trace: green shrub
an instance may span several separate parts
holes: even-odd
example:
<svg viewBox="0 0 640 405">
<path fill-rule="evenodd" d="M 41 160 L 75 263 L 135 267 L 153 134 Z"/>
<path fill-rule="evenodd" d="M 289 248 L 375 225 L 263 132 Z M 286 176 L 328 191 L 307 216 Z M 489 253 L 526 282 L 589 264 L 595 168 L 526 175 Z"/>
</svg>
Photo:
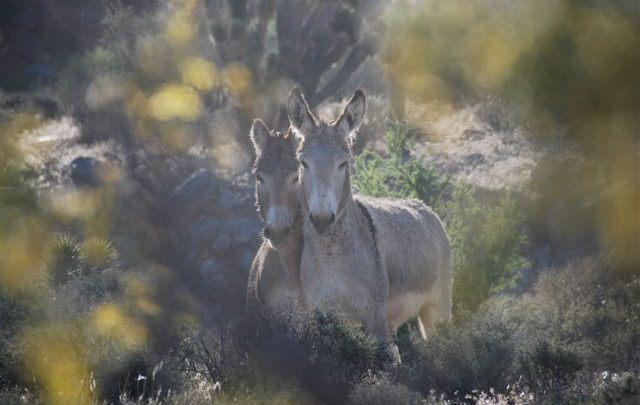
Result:
<svg viewBox="0 0 640 405">
<path fill-rule="evenodd" d="M 518 271 L 530 265 L 523 254 L 528 244 L 521 224 L 523 219 L 514 198 L 510 196 L 499 197 L 497 202 L 480 199 L 476 192 L 469 186 L 453 182 L 448 176 L 441 174 L 433 167 L 425 166 L 420 159 L 410 156 L 410 147 L 413 141 L 412 130 L 405 124 L 392 124 L 386 136 L 388 154 L 384 156 L 374 151 L 366 152 L 356 158 L 356 172 L 352 182 L 357 192 L 377 197 L 418 198 L 434 208 L 444 221 L 452 243 L 454 264 L 454 311 L 455 315 L 474 310 L 492 294 L 513 287 L 517 281 Z"/>
<path fill-rule="evenodd" d="M 352 180 L 355 190 L 360 193 L 376 197 L 416 198 L 423 200 L 427 205 L 438 207 L 445 200 L 450 187 L 450 179 L 446 176 L 438 173 L 435 168 L 424 166 L 420 160 L 410 157 L 409 152 L 414 141 L 413 132 L 405 123 L 391 123 L 385 139 L 389 153 L 386 157 L 374 151 L 366 151 L 356 158 L 356 168 L 355 175 Z"/>
<path fill-rule="evenodd" d="M 523 219 L 513 198 L 506 196 L 500 197 L 496 204 L 480 201 L 470 188 L 459 184 L 454 187 L 451 200 L 445 203 L 441 212 L 445 222 L 452 243 L 454 270 L 454 314 L 459 315 L 468 311 L 473 311 L 492 294 L 514 287 L 518 280 L 519 271 L 529 265 L 524 253 L 527 246 L 526 236 L 521 226 Z"/>
</svg>

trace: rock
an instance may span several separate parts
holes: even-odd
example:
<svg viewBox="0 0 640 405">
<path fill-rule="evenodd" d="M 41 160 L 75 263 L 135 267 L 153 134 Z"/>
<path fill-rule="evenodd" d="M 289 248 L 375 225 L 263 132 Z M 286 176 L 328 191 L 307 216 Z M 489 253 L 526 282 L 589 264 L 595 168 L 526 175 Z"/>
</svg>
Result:
<svg viewBox="0 0 640 405">
<path fill-rule="evenodd" d="M 203 262 L 199 269 L 199 273 L 202 278 L 202 281 L 206 283 L 207 289 L 212 296 L 223 296 L 229 293 L 229 288 L 231 283 L 231 279 L 230 275 L 224 271 L 227 267 L 224 262 L 214 258 L 210 258 Z"/>
<path fill-rule="evenodd" d="M 199 269 L 199 273 L 204 277 L 208 279 L 215 274 L 220 272 L 222 267 L 221 262 L 215 258 L 210 258 L 202 263 Z"/>
<path fill-rule="evenodd" d="M 210 172 L 201 168 L 195 172 L 174 189 L 166 204 L 166 213 L 176 222 L 181 222 L 188 219 L 193 218 L 205 209 L 208 205 L 213 204 L 217 197 L 219 192 L 219 186 L 218 182 Z"/>
<path fill-rule="evenodd" d="M 486 162 L 485 158 L 482 154 L 478 153 L 472 153 L 463 158 L 466 165 L 473 167 L 477 166 Z"/>
<path fill-rule="evenodd" d="M 215 252 L 221 255 L 227 254 L 231 246 L 232 241 L 230 236 L 226 234 L 222 233 L 221 233 L 216 240 L 213 247 Z"/>
<path fill-rule="evenodd" d="M 98 187 L 101 183 L 101 179 L 99 173 L 101 162 L 96 159 L 89 157 L 78 157 L 71 162 L 70 167 L 70 176 L 74 184 L 78 187 Z"/>
<path fill-rule="evenodd" d="M 234 244 L 245 244 L 257 239 L 260 229 L 260 225 L 257 220 L 248 218 L 227 218 L 222 221 L 220 229 L 220 233 L 223 235 L 230 235 Z"/>
<path fill-rule="evenodd" d="M 242 205 L 243 201 L 240 197 L 233 193 L 228 190 L 222 190 L 216 202 L 215 206 L 211 207 L 214 212 L 219 214 L 228 212 L 238 208 L 238 207 Z"/>
<path fill-rule="evenodd" d="M 219 219 L 212 217 L 194 220 L 194 222 L 190 228 L 190 233 L 189 237 L 193 240 L 202 242 L 203 243 L 208 243 L 213 241 L 217 236 L 219 231 L 220 223 Z"/>
<path fill-rule="evenodd" d="M 252 250 L 246 250 L 241 257 L 238 263 L 241 268 L 247 271 L 249 271 L 255 255 L 255 252 Z"/>
<path fill-rule="evenodd" d="M 483 131 L 472 128 L 467 128 L 462 132 L 461 139 L 466 140 L 480 140 L 484 138 L 485 136 L 485 132 Z"/>
</svg>

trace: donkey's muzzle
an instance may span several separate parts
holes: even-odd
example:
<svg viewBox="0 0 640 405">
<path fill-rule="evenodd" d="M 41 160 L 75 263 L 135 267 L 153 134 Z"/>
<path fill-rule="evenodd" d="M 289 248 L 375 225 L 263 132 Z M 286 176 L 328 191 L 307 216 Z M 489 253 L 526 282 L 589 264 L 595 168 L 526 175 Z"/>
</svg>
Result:
<svg viewBox="0 0 640 405">
<path fill-rule="evenodd" d="M 325 232 L 335 221 L 335 213 L 327 214 L 316 214 L 310 213 L 309 218 L 317 232 L 321 234 Z"/>
<path fill-rule="evenodd" d="M 273 243 L 273 244 L 277 245 L 283 242 L 289 233 L 290 231 L 290 226 L 280 227 L 276 228 L 271 226 L 266 226 L 263 231 L 263 235 Z"/>
</svg>

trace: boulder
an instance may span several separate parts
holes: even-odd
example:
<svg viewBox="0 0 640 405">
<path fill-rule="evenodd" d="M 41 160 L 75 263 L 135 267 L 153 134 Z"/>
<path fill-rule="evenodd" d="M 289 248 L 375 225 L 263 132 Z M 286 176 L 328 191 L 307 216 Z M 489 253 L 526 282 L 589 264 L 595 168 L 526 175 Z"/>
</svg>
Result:
<svg viewBox="0 0 640 405">
<path fill-rule="evenodd" d="M 219 185 L 217 180 L 209 170 L 199 169 L 190 176 L 174 189 L 167 201 L 165 210 L 169 218 L 178 223 L 191 219 L 197 216 L 206 209 L 206 207 L 213 204 L 218 196 L 219 192 Z"/>
<path fill-rule="evenodd" d="M 260 223 L 255 219 L 243 217 L 236 218 L 227 218 L 221 221 L 220 232 L 223 235 L 230 235 L 233 245 L 242 245 L 253 241 L 257 241 L 260 230 Z"/>
</svg>

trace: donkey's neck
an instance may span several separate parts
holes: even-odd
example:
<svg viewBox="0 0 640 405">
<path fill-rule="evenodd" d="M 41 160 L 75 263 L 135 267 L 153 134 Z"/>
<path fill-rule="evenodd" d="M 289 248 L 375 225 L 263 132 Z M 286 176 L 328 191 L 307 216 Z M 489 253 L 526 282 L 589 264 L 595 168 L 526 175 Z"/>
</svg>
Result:
<svg viewBox="0 0 640 405">
<path fill-rule="evenodd" d="M 282 266 L 285 271 L 286 275 L 291 282 L 298 284 L 300 283 L 300 265 L 302 253 L 303 241 L 303 226 L 302 215 L 299 209 L 291 229 L 290 233 L 287 238 L 287 242 L 276 250 L 278 256 Z"/>
</svg>

